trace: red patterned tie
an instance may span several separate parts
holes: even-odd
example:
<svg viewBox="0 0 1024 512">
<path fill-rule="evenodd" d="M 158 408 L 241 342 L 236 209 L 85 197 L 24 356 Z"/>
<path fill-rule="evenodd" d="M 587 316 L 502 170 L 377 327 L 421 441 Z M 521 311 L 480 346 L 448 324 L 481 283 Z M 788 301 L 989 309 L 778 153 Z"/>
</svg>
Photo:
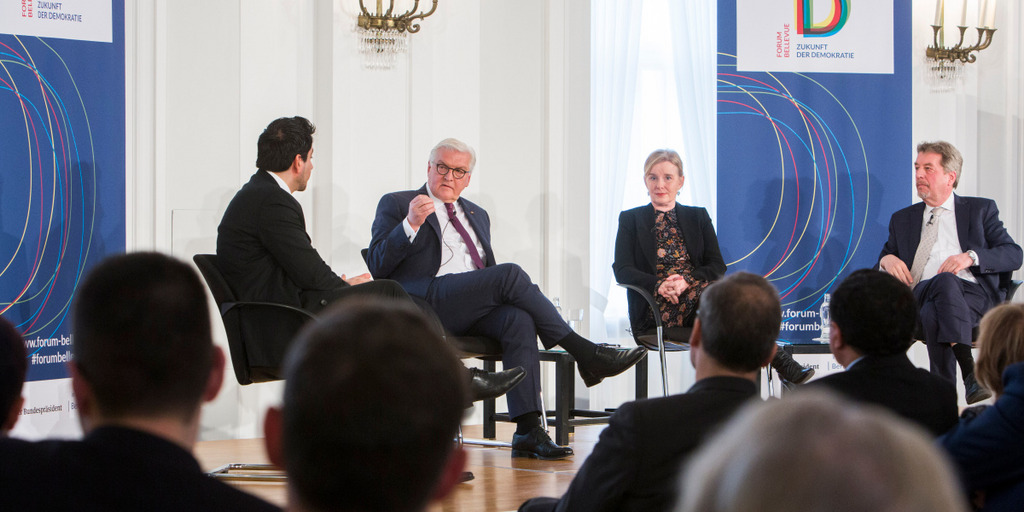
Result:
<svg viewBox="0 0 1024 512">
<path fill-rule="evenodd" d="M 475 244 L 464 226 L 459 220 L 456 214 L 452 203 L 445 203 L 445 207 L 450 221 L 462 238 L 467 247 L 469 253 L 477 269 L 484 268 L 484 264 L 478 252 Z"/>
</svg>

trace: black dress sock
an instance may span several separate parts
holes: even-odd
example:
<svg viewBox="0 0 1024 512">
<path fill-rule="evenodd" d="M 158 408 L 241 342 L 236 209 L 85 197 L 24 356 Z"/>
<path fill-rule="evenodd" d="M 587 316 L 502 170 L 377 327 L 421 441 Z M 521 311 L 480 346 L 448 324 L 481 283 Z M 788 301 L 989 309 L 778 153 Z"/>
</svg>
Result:
<svg viewBox="0 0 1024 512">
<path fill-rule="evenodd" d="M 960 367 L 964 379 L 974 372 L 974 360 L 970 344 L 955 343 L 952 347 L 953 353 Z"/>
<path fill-rule="evenodd" d="M 538 412 L 529 412 L 513 418 L 517 425 L 517 428 L 515 433 L 521 435 L 529 433 L 533 429 L 541 426 L 540 413 Z"/>
<path fill-rule="evenodd" d="M 595 356 L 596 347 L 593 343 L 579 335 L 573 331 L 569 331 L 571 332 L 556 343 L 560 346 L 575 358 L 578 364 L 587 364 Z"/>
</svg>

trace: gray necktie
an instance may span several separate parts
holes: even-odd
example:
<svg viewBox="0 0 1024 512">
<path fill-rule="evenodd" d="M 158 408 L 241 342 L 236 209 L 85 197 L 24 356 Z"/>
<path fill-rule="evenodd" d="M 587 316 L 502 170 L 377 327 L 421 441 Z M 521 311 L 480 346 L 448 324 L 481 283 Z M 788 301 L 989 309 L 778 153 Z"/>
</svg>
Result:
<svg viewBox="0 0 1024 512">
<path fill-rule="evenodd" d="M 919 245 L 915 254 L 911 270 L 911 275 L 913 280 L 912 287 L 919 283 L 930 254 L 937 240 L 938 226 L 938 219 L 944 211 L 941 207 L 936 207 L 931 210 L 931 216 L 929 220 L 923 228 Z"/>
</svg>

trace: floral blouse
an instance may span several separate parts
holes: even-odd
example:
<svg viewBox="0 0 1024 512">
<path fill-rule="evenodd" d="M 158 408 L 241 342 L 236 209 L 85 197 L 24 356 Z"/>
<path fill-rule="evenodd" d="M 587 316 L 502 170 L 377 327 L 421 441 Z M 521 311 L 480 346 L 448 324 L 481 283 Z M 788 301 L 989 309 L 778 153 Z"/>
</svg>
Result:
<svg viewBox="0 0 1024 512">
<path fill-rule="evenodd" d="M 711 282 L 698 280 L 693 277 L 694 268 L 678 226 L 675 209 L 664 212 L 657 212 L 654 228 L 657 250 L 657 272 L 658 282 L 654 292 L 660 311 L 661 319 L 665 327 L 692 326 L 699 296 Z M 679 298 L 679 302 L 674 304 L 656 292 L 666 278 L 674 274 L 681 275 L 689 285 Z"/>
</svg>

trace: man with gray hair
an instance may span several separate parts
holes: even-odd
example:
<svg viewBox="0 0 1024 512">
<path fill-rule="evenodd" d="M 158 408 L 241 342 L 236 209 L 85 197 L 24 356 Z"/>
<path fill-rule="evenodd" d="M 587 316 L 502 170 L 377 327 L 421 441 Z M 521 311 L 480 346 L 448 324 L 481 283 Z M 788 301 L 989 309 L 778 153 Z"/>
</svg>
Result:
<svg viewBox="0 0 1024 512">
<path fill-rule="evenodd" d="M 923 201 L 898 211 L 892 215 L 889 226 L 889 237 L 879 256 L 878 269 L 894 276 L 912 289 L 919 308 L 920 321 L 929 355 L 931 371 L 955 384 L 957 362 L 960 366 L 968 404 L 988 398 L 991 394 L 976 383 L 973 371 L 974 363 L 971 351 L 972 330 L 986 311 L 1005 299 L 1003 285 L 1022 264 L 1022 250 L 1009 235 L 1000 220 L 995 202 L 984 198 L 959 196 L 952 193 L 959 183 L 963 160 L 958 150 L 947 141 L 919 143 L 914 175 L 917 194 Z"/>
<path fill-rule="evenodd" d="M 561 499 L 533 498 L 519 508 L 521 512 L 578 511 L 662 511 L 671 509 L 676 493 L 676 475 L 680 466 L 705 438 L 717 430 L 743 405 L 757 397 L 756 381 L 760 369 L 771 361 L 777 349 L 776 341 L 781 321 L 781 308 L 777 291 L 761 276 L 740 272 L 713 283 L 703 292 L 690 340 L 690 359 L 696 371 L 696 383 L 684 394 L 626 403 L 614 414 L 593 450 Z"/>
<path fill-rule="evenodd" d="M 626 370 L 645 356 L 644 348 L 620 349 L 596 345 L 573 332 L 521 267 L 510 263 L 497 264 L 491 247 L 490 220 L 485 209 L 459 196 L 470 182 L 476 161 L 475 151 L 462 141 L 450 138 L 441 141 L 432 149 L 427 164 L 427 183 L 419 189 L 387 194 L 379 201 L 372 229 L 372 238 L 367 257 L 367 265 L 374 278 L 397 280 L 409 294 L 424 299 L 435 310 L 445 329 L 455 335 L 476 335 L 497 339 L 502 345 L 504 366 L 521 366 L 527 370 L 527 379 L 507 393 L 509 413 L 518 426 L 512 444 L 512 456 L 559 459 L 572 455 L 572 448 L 555 445 L 541 426 L 539 355 L 536 342 L 538 335 L 545 347 L 561 346 L 577 360 L 580 373 L 588 387 Z"/>
</svg>

